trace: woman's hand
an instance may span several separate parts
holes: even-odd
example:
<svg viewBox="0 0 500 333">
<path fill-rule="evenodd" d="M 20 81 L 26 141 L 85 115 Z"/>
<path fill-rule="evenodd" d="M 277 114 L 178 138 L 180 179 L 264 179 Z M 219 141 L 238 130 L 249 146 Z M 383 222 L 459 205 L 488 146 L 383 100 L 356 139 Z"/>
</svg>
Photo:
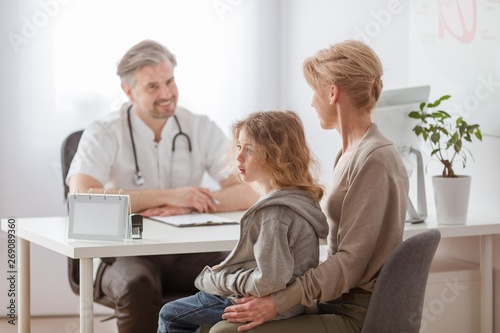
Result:
<svg viewBox="0 0 500 333">
<path fill-rule="evenodd" d="M 234 300 L 239 304 L 227 307 L 222 317 L 229 322 L 243 322 L 248 323 L 238 327 L 238 331 L 245 331 L 253 328 L 266 322 L 278 314 L 278 312 L 271 296 L 258 297 L 250 296 Z"/>
</svg>

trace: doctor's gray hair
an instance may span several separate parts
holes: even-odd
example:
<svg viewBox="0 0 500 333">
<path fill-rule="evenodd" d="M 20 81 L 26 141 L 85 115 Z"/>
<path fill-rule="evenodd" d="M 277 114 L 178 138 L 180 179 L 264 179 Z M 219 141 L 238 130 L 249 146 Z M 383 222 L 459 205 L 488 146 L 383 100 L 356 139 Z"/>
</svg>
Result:
<svg viewBox="0 0 500 333">
<path fill-rule="evenodd" d="M 177 64 L 175 56 L 164 46 L 152 40 L 145 40 L 133 46 L 127 51 L 118 64 L 117 69 L 117 74 L 120 78 L 122 83 L 125 83 L 133 87 L 135 84 L 134 73 L 145 66 L 159 64 L 166 60 L 169 60 L 174 68 Z"/>
</svg>

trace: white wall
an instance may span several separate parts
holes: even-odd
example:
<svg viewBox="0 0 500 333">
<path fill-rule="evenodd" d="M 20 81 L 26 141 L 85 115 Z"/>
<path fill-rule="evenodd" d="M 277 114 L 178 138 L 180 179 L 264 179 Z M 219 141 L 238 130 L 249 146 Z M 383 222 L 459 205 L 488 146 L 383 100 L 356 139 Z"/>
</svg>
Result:
<svg viewBox="0 0 500 333">
<path fill-rule="evenodd" d="M 289 107 L 295 110 L 302 116 L 310 144 L 321 163 L 323 178 L 326 183 L 331 178 L 334 158 L 340 149 L 340 138 L 334 130 L 328 132 L 321 130 L 315 111 L 311 106 L 312 91 L 303 78 L 302 69 L 302 64 L 305 58 L 313 55 L 320 49 L 346 39 L 359 39 L 369 43 L 379 55 L 384 67 L 384 87 L 393 87 L 406 86 L 408 78 L 408 25 L 409 9 L 405 2 L 394 0 L 382 0 L 363 2 L 361 10 L 359 1 L 301 0 L 284 1 L 284 12 L 283 35 L 287 37 L 287 42 L 284 46 L 283 59 L 287 64 L 281 76 L 284 92 L 282 103 L 284 107 Z"/>
</svg>

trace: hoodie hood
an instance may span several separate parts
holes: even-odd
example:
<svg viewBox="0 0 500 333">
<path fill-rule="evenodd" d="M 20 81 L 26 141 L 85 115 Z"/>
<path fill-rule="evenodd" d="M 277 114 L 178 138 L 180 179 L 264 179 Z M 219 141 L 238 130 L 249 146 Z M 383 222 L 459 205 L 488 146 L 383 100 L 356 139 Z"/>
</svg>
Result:
<svg viewBox="0 0 500 333">
<path fill-rule="evenodd" d="M 326 217 L 322 211 L 320 205 L 316 202 L 303 190 L 294 189 L 292 190 L 279 190 L 270 194 L 267 198 L 267 200 L 259 200 L 256 204 L 247 211 L 257 211 L 268 206 L 274 206 L 281 205 L 293 210 L 295 212 L 301 216 L 312 226 L 319 238 L 326 238 L 328 234 L 329 230 Z"/>
</svg>

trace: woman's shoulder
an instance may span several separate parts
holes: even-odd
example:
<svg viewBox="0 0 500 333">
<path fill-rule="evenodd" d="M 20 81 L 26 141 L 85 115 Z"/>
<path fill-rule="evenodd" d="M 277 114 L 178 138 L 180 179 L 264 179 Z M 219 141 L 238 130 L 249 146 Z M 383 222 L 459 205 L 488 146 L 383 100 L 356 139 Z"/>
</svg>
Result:
<svg viewBox="0 0 500 333">
<path fill-rule="evenodd" d="M 374 124 L 369 130 L 361 142 L 360 142 L 352 159 L 351 167 L 356 170 L 358 170 L 364 167 L 376 168 L 378 167 L 384 170 L 398 169 L 402 168 L 403 164 L 401 155 L 393 142 L 382 134 Z"/>
<path fill-rule="evenodd" d="M 397 149 L 394 144 L 390 139 L 383 135 L 375 124 L 372 125 L 367 132 L 357 147 L 355 155 L 359 158 L 367 158 L 370 156 L 374 158 L 386 158 L 393 155 L 397 152 L 399 154 Z"/>
</svg>

